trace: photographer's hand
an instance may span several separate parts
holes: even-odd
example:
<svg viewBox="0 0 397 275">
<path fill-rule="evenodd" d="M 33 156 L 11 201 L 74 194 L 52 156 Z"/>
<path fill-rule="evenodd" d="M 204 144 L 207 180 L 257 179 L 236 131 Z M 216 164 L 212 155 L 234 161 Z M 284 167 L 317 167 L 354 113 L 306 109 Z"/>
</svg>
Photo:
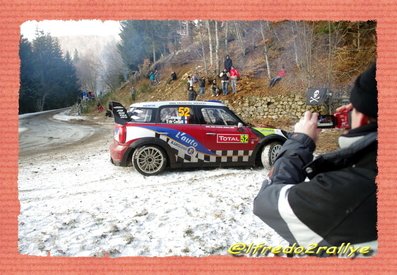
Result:
<svg viewBox="0 0 397 275">
<path fill-rule="evenodd" d="M 336 111 L 337 112 L 351 111 L 353 108 L 352 104 L 350 103 L 348 104 L 347 104 L 337 108 Z"/>
<path fill-rule="evenodd" d="M 318 140 L 319 134 L 321 131 L 321 129 L 318 129 L 317 126 L 318 117 L 318 113 L 311 113 L 310 111 L 306 111 L 303 118 L 301 118 L 299 122 L 295 125 L 294 130 L 295 133 L 301 133 L 305 134 L 311 138 L 312 138 L 315 143 Z"/>
</svg>

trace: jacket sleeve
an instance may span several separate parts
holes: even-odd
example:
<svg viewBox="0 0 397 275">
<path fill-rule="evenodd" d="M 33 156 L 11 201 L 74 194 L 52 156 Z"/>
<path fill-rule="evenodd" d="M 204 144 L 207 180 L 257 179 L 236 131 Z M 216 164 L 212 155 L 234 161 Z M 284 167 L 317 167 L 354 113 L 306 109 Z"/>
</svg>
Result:
<svg viewBox="0 0 397 275">
<path fill-rule="evenodd" d="M 309 136 L 303 134 L 295 133 L 290 136 L 281 149 L 279 156 L 274 165 L 273 170 L 269 178 L 264 181 L 260 190 L 254 201 L 254 213 L 277 232 L 282 237 L 291 243 L 300 242 L 306 243 L 320 242 L 322 238 L 316 234 L 306 234 L 311 230 L 296 217 L 288 201 L 288 195 L 290 188 L 304 181 L 306 176 L 302 168 L 313 159 L 313 152 L 315 148 L 315 144 Z M 290 223 L 295 223 L 293 233 L 290 228 Z M 304 241 L 301 237 L 296 238 L 302 234 L 304 235 Z"/>
<path fill-rule="evenodd" d="M 310 162 L 313 158 L 313 153 L 315 149 L 315 144 L 312 139 L 308 136 L 304 134 L 298 133 L 293 133 L 285 143 L 282 148 L 276 161 L 271 172 L 270 178 L 272 183 L 279 184 L 296 184 L 302 182 L 306 177 L 304 170 L 304 166 Z"/>
<path fill-rule="evenodd" d="M 366 167 L 360 167 L 349 165 L 317 174 L 309 181 L 305 181 L 304 167 L 311 159 L 315 144 L 307 136 L 300 134 L 293 134 L 283 147 L 279 157 L 276 161 L 273 172 L 269 179 L 266 179 L 254 201 L 254 213 L 287 241 L 307 247 L 312 244 L 328 243 L 337 244 L 342 241 L 346 242 L 359 243 L 376 239 L 377 235 L 376 228 L 376 186 L 375 182 L 376 170 L 372 170 Z"/>
</svg>

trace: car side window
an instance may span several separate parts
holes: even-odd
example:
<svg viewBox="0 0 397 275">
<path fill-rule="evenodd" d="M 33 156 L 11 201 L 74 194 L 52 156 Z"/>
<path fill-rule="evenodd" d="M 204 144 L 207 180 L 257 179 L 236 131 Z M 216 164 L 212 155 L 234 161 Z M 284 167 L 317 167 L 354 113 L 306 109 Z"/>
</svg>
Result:
<svg viewBox="0 0 397 275">
<path fill-rule="evenodd" d="M 226 110 L 225 109 L 221 109 L 219 110 L 223 119 L 226 123 L 226 125 L 232 125 L 237 126 L 239 121 L 240 120 L 237 120 L 235 116 L 234 116 Z"/>
<path fill-rule="evenodd" d="M 131 118 L 136 122 L 146 123 L 150 123 L 152 121 L 153 113 L 153 109 L 143 108 L 133 108 L 128 112 Z"/>
<path fill-rule="evenodd" d="M 202 108 L 201 111 L 205 124 L 214 125 L 236 125 L 238 124 L 238 120 L 236 120 L 236 118 L 230 114 L 225 110 L 220 108 Z"/>
<path fill-rule="evenodd" d="M 165 107 L 161 108 L 160 113 L 160 123 L 179 124 L 194 124 L 194 115 L 193 110 L 191 107 L 187 106 L 173 106 L 171 107 Z"/>
</svg>

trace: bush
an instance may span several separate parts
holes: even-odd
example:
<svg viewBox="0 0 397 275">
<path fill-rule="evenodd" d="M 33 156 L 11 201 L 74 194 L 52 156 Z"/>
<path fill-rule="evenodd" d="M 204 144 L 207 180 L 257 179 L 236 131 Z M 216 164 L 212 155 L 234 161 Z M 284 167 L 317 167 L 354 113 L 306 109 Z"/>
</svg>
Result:
<svg viewBox="0 0 397 275">
<path fill-rule="evenodd" d="M 150 84 L 148 83 L 143 83 L 138 89 L 138 93 L 148 93 L 152 91 L 152 88 Z"/>
</svg>

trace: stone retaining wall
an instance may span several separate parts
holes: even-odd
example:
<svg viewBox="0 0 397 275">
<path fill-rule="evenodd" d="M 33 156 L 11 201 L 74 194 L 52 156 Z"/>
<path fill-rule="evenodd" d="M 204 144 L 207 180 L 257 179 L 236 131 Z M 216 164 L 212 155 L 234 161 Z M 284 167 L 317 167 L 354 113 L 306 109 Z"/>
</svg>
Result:
<svg viewBox="0 0 397 275">
<path fill-rule="evenodd" d="M 299 95 L 291 96 L 283 96 L 267 96 L 263 97 L 249 96 L 239 100 L 239 101 L 227 100 L 223 101 L 240 116 L 247 121 L 265 118 L 268 118 L 276 120 L 281 118 L 284 119 L 292 119 L 294 120 L 302 117 L 303 113 L 308 110 L 319 112 L 323 114 L 327 113 L 325 106 L 312 106 L 306 105 L 306 99 Z"/>
</svg>

